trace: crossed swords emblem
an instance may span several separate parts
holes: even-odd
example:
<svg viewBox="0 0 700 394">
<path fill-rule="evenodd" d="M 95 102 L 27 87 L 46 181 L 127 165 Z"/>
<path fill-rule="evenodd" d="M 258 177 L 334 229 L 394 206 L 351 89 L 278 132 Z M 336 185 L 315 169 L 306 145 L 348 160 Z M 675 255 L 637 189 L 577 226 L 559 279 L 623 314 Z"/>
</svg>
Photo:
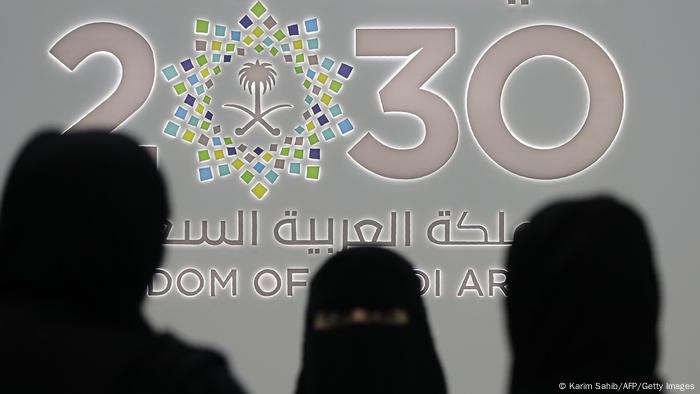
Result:
<svg viewBox="0 0 700 394">
<path fill-rule="evenodd" d="M 232 108 L 237 109 L 247 114 L 251 117 L 250 121 L 242 127 L 236 128 L 234 131 L 237 136 L 242 136 L 258 123 L 269 132 L 272 136 L 279 136 L 281 132 L 279 128 L 273 127 L 269 122 L 265 120 L 265 116 L 276 110 L 283 108 L 292 108 L 293 106 L 289 104 L 281 104 L 275 105 L 263 111 L 261 103 L 261 96 L 273 88 L 276 82 L 277 73 L 272 67 L 271 63 L 262 63 L 258 60 L 254 63 L 246 62 L 239 72 L 239 82 L 244 89 L 254 96 L 254 110 L 250 110 L 245 106 L 233 103 L 228 103 L 223 105 L 224 108 Z"/>
</svg>

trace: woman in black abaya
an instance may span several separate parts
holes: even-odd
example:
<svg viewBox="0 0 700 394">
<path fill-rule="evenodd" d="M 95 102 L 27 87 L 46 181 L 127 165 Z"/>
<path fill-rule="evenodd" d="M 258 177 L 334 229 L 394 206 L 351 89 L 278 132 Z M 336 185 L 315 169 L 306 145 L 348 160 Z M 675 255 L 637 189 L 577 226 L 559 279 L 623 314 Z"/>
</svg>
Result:
<svg viewBox="0 0 700 394">
<path fill-rule="evenodd" d="M 214 352 L 189 346 L 171 336 L 154 332 L 144 319 L 141 309 L 147 286 L 163 255 L 163 230 L 168 213 L 166 190 L 153 159 L 130 139 L 99 130 L 69 135 L 45 133 L 33 138 L 22 150 L 9 174 L 0 212 L 0 347 L 3 361 L 0 370 L 0 391 L 10 393 L 56 392 L 65 393 L 241 393 L 240 388 L 230 374 L 223 358 Z"/>
<path fill-rule="evenodd" d="M 627 382 L 659 383 L 655 371 L 658 351 L 657 332 L 659 305 L 658 284 L 649 239 L 643 222 L 636 212 L 611 197 L 599 197 L 590 199 L 562 202 L 551 205 L 536 214 L 529 225 L 517 233 L 508 256 L 508 297 L 506 303 L 509 336 L 513 355 L 510 386 L 510 394 L 529 394 L 556 393 L 571 389 L 571 383 L 616 384 Z M 629 389 L 621 388 L 621 392 L 638 391 L 631 385 Z"/>
<path fill-rule="evenodd" d="M 302 369 L 297 382 L 296 394 L 363 393 L 402 393 L 441 394 L 447 391 L 441 366 L 434 348 L 425 310 L 419 291 L 419 281 L 410 264 L 397 254 L 384 249 L 367 247 L 345 250 L 330 258 L 318 272 L 312 281 L 307 309 Z"/>
</svg>

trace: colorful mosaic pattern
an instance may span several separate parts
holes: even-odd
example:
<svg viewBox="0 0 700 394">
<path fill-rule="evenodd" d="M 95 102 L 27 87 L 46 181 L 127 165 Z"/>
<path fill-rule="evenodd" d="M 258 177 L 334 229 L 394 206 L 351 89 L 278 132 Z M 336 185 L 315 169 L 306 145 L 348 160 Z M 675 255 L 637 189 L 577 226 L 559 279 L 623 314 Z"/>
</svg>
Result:
<svg viewBox="0 0 700 394">
<path fill-rule="evenodd" d="M 200 182 L 209 182 L 222 178 L 238 178 L 258 200 L 264 198 L 285 173 L 314 182 L 321 178 L 322 145 L 352 132 L 356 126 L 344 113 L 338 99 L 354 70 L 352 65 L 321 55 L 320 24 L 318 18 L 311 18 L 302 22 L 283 25 L 270 12 L 267 6 L 258 1 L 243 15 L 233 27 L 204 19 L 196 19 L 194 26 L 194 55 L 175 64 L 168 65 L 161 70 L 162 77 L 171 85 L 173 91 L 181 100 L 164 126 L 163 133 L 167 136 L 195 147 L 196 174 Z M 236 137 L 231 126 L 225 128 L 215 122 L 214 109 L 221 109 L 221 104 L 214 105 L 213 91 L 216 78 L 229 68 L 233 75 L 239 71 L 233 65 L 262 59 L 266 56 L 282 58 L 292 71 L 279 70 L 281 78 L 296 75 L 303 90 L 305 106 L 300 110 L 300 123 L 290 130 L 286 129 L 267 146 L 246 146 L 243 137 Z"/>
</svg>

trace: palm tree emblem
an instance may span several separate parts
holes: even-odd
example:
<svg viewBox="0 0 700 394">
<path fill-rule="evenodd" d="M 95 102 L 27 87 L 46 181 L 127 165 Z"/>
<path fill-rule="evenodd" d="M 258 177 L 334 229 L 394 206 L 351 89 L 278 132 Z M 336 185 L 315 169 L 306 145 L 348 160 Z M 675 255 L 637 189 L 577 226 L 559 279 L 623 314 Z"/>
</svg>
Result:
<svg viewBox="0 0 700 394">
<path fill-rule="evenodd" d="M 254 110 L 251 110 L 241 105 L 233 103 L 224 104 L 223 107 L 234 108 L 246 113 L 252 118 L 248 123 L 241 127 L 235 129 L 235 134 L 239 136 L 243 135 L 258 123 L 266 129 L 272 136 L 280 136 L 280 129 L 272 126 L 265 120 L 265 116 L 278 109 L 283 108 L 292 108 L 293 106 L 289 104 L 281 104 L 275 105 L 263 111 L 261 104 L 261 96 L 273 88 L 276 82 L 277 73 L 272 67 L 271 63 L 262 63 L 258 60 L 254 63 L 246 62 L 239 72 L 239 82 L 245 91 L 247 91 L 254 96 Z"/>
</svg>

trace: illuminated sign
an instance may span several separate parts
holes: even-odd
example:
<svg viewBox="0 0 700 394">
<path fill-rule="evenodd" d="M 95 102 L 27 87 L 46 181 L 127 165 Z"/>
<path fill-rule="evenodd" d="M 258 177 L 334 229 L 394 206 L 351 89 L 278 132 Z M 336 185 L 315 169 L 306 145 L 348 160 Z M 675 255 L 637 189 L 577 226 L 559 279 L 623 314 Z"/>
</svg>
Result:
<svg viewBox="0 0 700 394">
<path fill-rule="evenodd" d="M 193 162 L 200 182 L 208 182 L 220 178 L 239 178 L 257 199 L 263 199 L 284 174 L 315 181 L 321 180 L 321 159 L 323 147 L 337 138 L 358 134 L 357 129 L 370 127 L 350 118 L 342 105 L 341 90 L 356 73 L 355 65 L 321 54 L 320 19 L 310 18 L 298 23 L 283 24 L 262 2 L 255 2 L 233 27 L 201 18 L 194 21 L 194 56 L 163 67 L 160 72 L 180 101 L 163 127 L 165 136 L 195 146 Z M 492 161 L 509 172 L 526 178 L 548 180 L 564 178 L 581 172 L 600 159 L 612 144 L 621 127 L 624 113 L 624 90 L 619 71 L 608 53 L 588 35 L 571 28 L 555 25 L 536 25 L 517 29 L 491 44 L 478 59 L 469 78 L 465 111 L 475 140 Z M 382 131 L 364 132 L 347 151 L 348 156 L 362 168 L 387 179 L 417 179 L 427 177 L 444 167 L 453 157 L 460 135 L 457 111 L 442 95 L 424 87 L 456 53 L 457 29 L 442 28 L 356 28 L 355 33 L 356 63 L 368 57 L 388 58 L 407 57 L 408 61 L 378 91 L 382 112 L 412 114 L 423 123 L 423 138 L 414 146 L 401 148 L 385 144 L 376 137 Z M 581 130 L 571 139 L 556 147 L 539 147 L 521 141 L 509 129 L 503 118 L 501 103 L 506 82 L 517 67 L 531 59 L 544 56 L 556 57 L 571 63 L 583 76 L 589 92 L 589 111 Z M 102 22 L 80 26 L 62 37 L 49 51 L 71 71 L 92 53 L 106 52 L 116 56 L 122 68 L 122 80 L 112 95 L 72 126 L 69 131 L 90 127 L 115 128 L 141 108 L 150 94 L 153 83 L 155 63 L 151 46 L 137 31 L 120 24 Z M 295 105 L 284 103 L 262 108 L 263 99 L 279 80 L 290 75 L 297 77 L 304 93 L 297 124 L 273 126 L 268 118 L 274 111 L 295 109 Z M 218 102 L 214 94 L 215 80 L 230 70 L 253 99 L 253 110 L 240 103 Z M 219 109 L 238 110 L 249 117 L 242 125 L 223 125 L 214 121 Z M 266 145 L 246 143 L 246 137 L 257 128 L 271 139 Z M 275 69 L 265 58 L 280 58 L 289 65 L 290 72 Z"/>
</svg>

